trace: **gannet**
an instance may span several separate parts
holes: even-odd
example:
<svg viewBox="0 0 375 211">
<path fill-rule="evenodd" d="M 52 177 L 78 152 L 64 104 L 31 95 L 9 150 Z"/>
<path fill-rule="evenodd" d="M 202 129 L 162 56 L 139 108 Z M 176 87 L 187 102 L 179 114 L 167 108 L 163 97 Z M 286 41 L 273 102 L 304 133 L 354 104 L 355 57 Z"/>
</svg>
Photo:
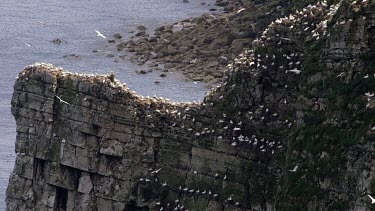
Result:
<svg viewBox="0 0 375 211">
<path fill-rule="evenodd" d="M 373 97 L 374 95 L 374 93 L 367 92 L 366 94 L 365 92 L 365 96 L 369 97 Z"/>
<path fill-rule="evenodd" d="M 298 168 L 298 165 L 297 165 L 293 168 L 295 169 L 289 170 L 287 171 L 291 172 L 296 172 Z"/>
<path fill-rule="evenodd" d="M 287 70 L 286 72 L 291 72 L 297 74 L 297 75 L 301 73 L 301 71 L 296 68 L 295 68 L 291 70 Z"/>
<path fill-rule="evenodd" d="M 371 199 L 371 204 L 374 204 L 375 203 L 375 199 L 370 195 L 367 196 Z"/>
<path fill-rule="evenodd" d="M 157 174 L 162 168 L 157 169 L 159 170 L 155 170 L 150 173 L 154 174 Z"/>
<path fill-rule="evenodd" d="M 71 105 L 69 103 L 63 100 L 59 97 L 56 95 L 54 96 L 59 99 L 59 101 L 68 105 Z"/>
<path fill-rule="evenodd" d="M 340 74 L 336 76 L 336 78 L 341 77 L 346 73 L 344 72 L 340 73 Z"/>
<path fill-rule="evenodd" d="M 97 30 L 95 30 L 97 34 L 97 36 L 101 37 L 105 39 L 107 38 L 102 34 L 102 33 Z"/>
</svg>

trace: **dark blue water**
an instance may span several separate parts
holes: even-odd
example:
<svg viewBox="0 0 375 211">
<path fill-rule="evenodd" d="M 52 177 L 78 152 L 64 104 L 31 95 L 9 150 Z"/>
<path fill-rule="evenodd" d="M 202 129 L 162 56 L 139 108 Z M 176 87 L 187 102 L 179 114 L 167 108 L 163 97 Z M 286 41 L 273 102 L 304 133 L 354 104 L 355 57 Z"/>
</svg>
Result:
<svg viewBox="0 0 375 211">
<path fill-rule="evenodd" d="M 158 76 L 160 72 L 155 72 L 145 75 L 139 75 L 134 72 L 141 67 L 126 61 L 114 62 L 114 58 L 108 58 L 102 53 L 93 53 L 93 50 L 110 50 L 115 48 L 108 45 L 106 40 L 96 36 L 95 30 L 100 31 L 109 38 L 115 33 L 119 33 L 126 37 L 130 36 L 129 31 L 134 30 L 141 24 L 152 29 L 164 23 L 172 23 L 193 16 L 197 16 L 206 12 L 211 6 L 201 5 L 202 1 L 212 5 L 215 0 L 192 0 L 186 4 L 179 0 L 79 0 L 1 0 L 0 5 L 0 103 L 0 210 L 5 210 L 5 192 L 9 176 L 13 168 L 15 156 L 14 149 L 15 135 L 15 122 L 10 112 L 10 104 L 14 81 L 17 74 L 27 65 L 37 62 L 47 62 L 74 72 L 101 73 L 108 73 L 114 70 L 117 79 L 127 83 L 136 92 L 146 96 L 156 95 L 179 101 L 185 101 L 202 100 L 206 90 L 204 84 L 188 82 L 180 75 L 176 73 L 169 73 L 167 77 L 162 79 Z M 62 44 L 56 45 L 51 42 L 55 37 L 64 40 Z M 79 55 L 79 59 L 64 56 L 74 54 Z M 155 80 L 159 80 L 161 84 L 155 84 Z"/>
</svg>

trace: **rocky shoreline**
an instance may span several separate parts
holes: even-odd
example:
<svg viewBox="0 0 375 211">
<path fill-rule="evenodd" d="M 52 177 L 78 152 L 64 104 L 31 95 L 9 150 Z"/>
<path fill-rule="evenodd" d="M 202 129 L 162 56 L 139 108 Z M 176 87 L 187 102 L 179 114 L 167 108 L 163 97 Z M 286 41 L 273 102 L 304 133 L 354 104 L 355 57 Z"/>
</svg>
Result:
<svg viewBox="0 0 375 211">
<path fill-rule="evenodd" d="M 223 8 L 223 13 L 217 14 L 205 14 L 199 17 L 186 19 L 176 23 L 162 26 L 156 28 L 153 34 L 148 33 L 147 28 L 140 26 L 130 40 L 123 41 L 120 34 L 116 34 L 114 40 L 108 41 L 116 46 L 117 51 L 121 52 L 125 51 L 131 53 L 130 60 L 141 65 L 147 64 L 150 70 L 137 70 L 141 74 L 146 74 L 148 71 L 157 70 L 165 72 L 180 72 L 193 81 L 205 81 L 210 86 L 221 81 L 228 66 L 242 52 L 250 48 L 255 38 L 275 19 L 291 11 L 292 7 L 287 12 L 285 9 L 290 3 L 279 0 L 271 0 L 264 2 L 251 1 L 247 2 L 237 1 L 218 0 L 215 5 Z M 164 73 L 159 76 L 167 76 Z"/>
</svg>

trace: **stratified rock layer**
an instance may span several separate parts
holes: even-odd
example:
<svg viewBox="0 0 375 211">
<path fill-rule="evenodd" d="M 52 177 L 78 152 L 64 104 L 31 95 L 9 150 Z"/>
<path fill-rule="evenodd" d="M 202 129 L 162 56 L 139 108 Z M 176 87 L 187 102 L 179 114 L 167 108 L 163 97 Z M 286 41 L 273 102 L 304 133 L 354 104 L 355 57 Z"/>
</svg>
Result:
<svg viewBox="0 0 375 211">
<path fill-rule="evenodd" d="M 38 64 L 27 67 L 20 74 L 15 84 L 12 102 L 12 112 L 17 122 L 16 163 L 7 191 L 7 210 L 244 210 L 370 210 L 374 209 L 368 194 L 375 196 L 374 144 L 375 108 L 374 94 L 375 80 L 375 7 L 372 1 L 343 2 L 337 5 L 316 4 L 285 18 L 275 20 L 253 44 L 253 50 L 246 51 L 238 57 L 232 65 L 224 84 L 208 94 L 202 104 L 178 104 L 158 98 L 146 98 L 137 95 L 115 79 L 113 75 L 101 76 L 72 74 L 47 64 Z"/>
</svg>

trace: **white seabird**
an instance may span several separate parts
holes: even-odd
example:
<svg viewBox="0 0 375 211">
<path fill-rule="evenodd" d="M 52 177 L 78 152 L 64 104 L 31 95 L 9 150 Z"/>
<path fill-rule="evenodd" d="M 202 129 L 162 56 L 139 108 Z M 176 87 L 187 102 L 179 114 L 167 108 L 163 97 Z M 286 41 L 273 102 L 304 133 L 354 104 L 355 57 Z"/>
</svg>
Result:
<svg viewBox="0 0 375 211">
<path fill-rule="evenodd" d="M 374 95 L 374 93 L 367 92 L 366 94 L 365 92 L 365 96 L 369 97 L 373 97 Z"/>
<path fill-rule="evenodd" d="M 152 174 L 156 174 L 163 168 L 160 168 L 151 172 Z"/>
<path fill-rule="evenodd" d="M 291 72 L 297 74 L 297 75 L 301 73 L 301 71 L 296 68 L 295 68 L 291 70 L 287 70 L 286 72 Z"/>
<path fill-rule="evenodd" d="M 102 38 L 106 39 L 106 36 L 105 36 L 100 32 L 97 30 L 94 31 L 96 32 L 98 37 L 102 37 Z"/>
<path fill-rule="evenodd" d="M 71 105 L 69 103 L 63 100 L 59 97 L 56 95 L 54 96 L 59 99 L 59 101 L 68 105 Z"/>
<path fill-rule="evenodd" d="M 296 172 L 298 168 L 298 165 L 297 165 L 293 168 L 295 169 L 289 170 L 287 171 L 291 172 Z"/>
<path fill-rule="evenodd" d="M 342 77 L 345 73 L 346 72 L 344 72 L 340 73 L 340 74 L 335 77 L 337 78 Z"/>
<path fill-rule="evenodd" d="M 371 204 L 374 204 L 375 202 L 375 198 L 374 198 L 370 195 L 367 196 L 371 199 Z"/>
</svg>

